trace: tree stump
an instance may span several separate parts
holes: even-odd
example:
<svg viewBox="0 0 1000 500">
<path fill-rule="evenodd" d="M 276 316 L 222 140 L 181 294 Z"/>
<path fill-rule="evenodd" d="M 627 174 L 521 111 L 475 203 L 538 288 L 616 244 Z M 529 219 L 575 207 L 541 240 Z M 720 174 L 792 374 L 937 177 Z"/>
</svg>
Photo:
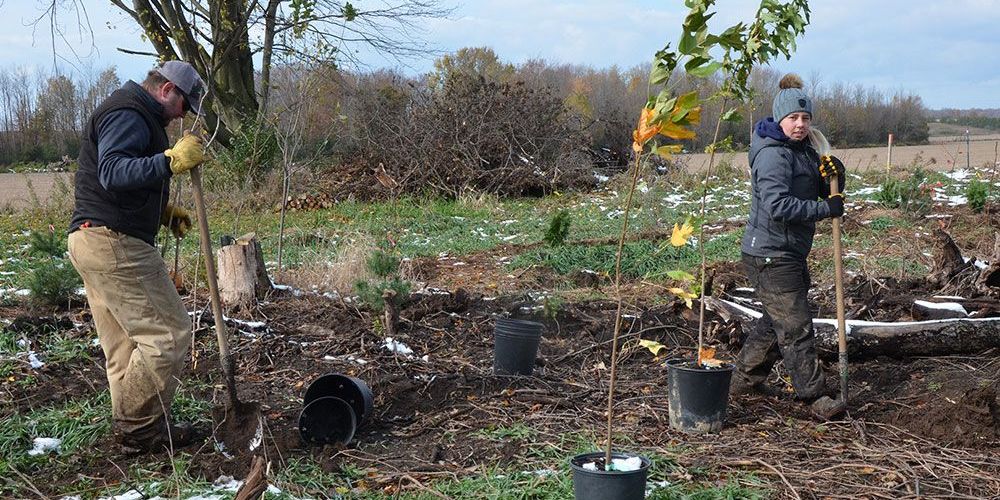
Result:
<svg viewBox="0 0 1000 500">
<path fill-rule="evenodd" d="M 222 247 L 217 251 L 218 273 L 218 278 L 221 300 L 226 308 L 249 308 L 253 306 L 274 288 L 266 270 L 260 244 L 256 239 L 254 233 L 249 233 L 237 239 L 233 244 Z"/>
</svg>

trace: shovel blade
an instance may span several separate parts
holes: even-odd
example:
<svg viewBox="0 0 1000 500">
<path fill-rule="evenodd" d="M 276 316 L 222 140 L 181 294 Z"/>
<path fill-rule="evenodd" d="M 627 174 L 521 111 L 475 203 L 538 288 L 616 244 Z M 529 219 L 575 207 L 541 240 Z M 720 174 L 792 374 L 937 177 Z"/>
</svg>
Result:
<svg viewBox="0 0 1000 500">
<path fill-rule="evenodd" d="M 232 453 L 252 453 L 263 445 L 263 428 L 264 420 L 260 403 L 251 401 L 245 402 L 237 401 L 225 406 L 217 406 L 212 410 L 213 416 L 216 442 L 222 443 L 224 449 Z"/>
</svg>

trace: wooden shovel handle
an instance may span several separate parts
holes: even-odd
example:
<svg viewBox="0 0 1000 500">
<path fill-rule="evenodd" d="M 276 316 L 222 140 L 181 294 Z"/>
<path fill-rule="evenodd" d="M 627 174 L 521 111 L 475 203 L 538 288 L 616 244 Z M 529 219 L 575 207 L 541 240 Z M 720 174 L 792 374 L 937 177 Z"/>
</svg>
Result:
<svg viewBox="0 0 1000 500">
<path fill-rule="evenodd" d="M 848 369 L 846 327 L 846 318 L 843 289 L 843 270 L 841 236 L 841 217 L 833 217 L 832 222 L 832 228 L 835 281 L 835 286 L 837 317 L 839 358 L 840 392 L 842 401 L 846 402 L 848 394 Z M 831 196 L 839 193 L 839 180 L 837 176 L 831 176 L 830 189 Z"/>
<path fill-rule="evenodd" d="M 227 387 L 230 406 L 235 407 L 238 403 L 234 375 L 227 334 L 218 285 L 210 234 L 208 224 L 200 171 L 200 167 L 195 167 L 190 171 L 199 228 L 200 240 L 206 271 L 220 355 L 220 360 Z"/>
</svg>

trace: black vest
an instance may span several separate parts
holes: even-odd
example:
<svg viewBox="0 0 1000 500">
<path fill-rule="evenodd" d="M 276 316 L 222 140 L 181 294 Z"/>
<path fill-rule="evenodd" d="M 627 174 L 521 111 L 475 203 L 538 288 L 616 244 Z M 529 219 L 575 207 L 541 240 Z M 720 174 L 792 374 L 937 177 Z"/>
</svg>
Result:
<svg viewBox="0 0 1000 500">
<path fill-rule="evenodd" d="M 106 190 L 100 183 L 98 173 L 98 125 L 109 112 L 124 109 L 133 109 L 141 115 L 150 132 L 151 140 L 142 153 L 143 157 L 153 156 L 166 150 L 170 146 L 160 110 L 153 109 L 139 92 L 146 92 L 139 85 L 130 82 L 125 86 L 115 91 L 94 111 L 83 132 L 77 171 L 75 175 L 75 207 L 70 227 L 71 233 L 87 222 L 94 226 L 105 226 L 115 231 L 141 239 L 153 246 L 159 227 L 160 217 L 169 199 L 169 177 L 160 183 L 134 190 L 113 192 Z"/>
</svg>

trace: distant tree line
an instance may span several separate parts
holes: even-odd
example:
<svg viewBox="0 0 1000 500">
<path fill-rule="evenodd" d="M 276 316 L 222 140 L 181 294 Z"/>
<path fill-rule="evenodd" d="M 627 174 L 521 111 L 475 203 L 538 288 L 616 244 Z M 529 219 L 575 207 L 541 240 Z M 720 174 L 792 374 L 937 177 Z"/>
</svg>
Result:
<svg viewBox="0 0 1000 500">
<path fill-rule="evenodd" d="M 79 149 L 80 134 L 88 117 L 104 98 L 122 84 L 113 67 L 98 72 L 91 72 L 75 79 L 62 75 L 31 74 L 17 69 L 0 69 L 0 165 L 24 162 L 50 162 L 59 160 L 64 156 L 76 157 Z"/>
<path fill-rule="evenodd" d="M 1000 130 L 1000 116 L 986 116 L 978 114 L 965 114 L 956 116 L 946 116 L 935 119 L 942 123 L 947 123 L 964 126 L 993 130 Z"/>
<path fill-rule="evenodd" d="M 392 71 L 354 72 L 323 63 L 273 67 L 269 97 L 261 117 L 266 122 L 280 127 L 280 116 L 295 92 L 289 82 L 312 77 L 300 155 L 329 156 L 335 162 L 382 166 L 391 176 L 440 186 L 440 191 L 453 192 L 460 181 L 483 189 L 501 191 L 512 186 L 503 179 L 520 178 L 524 174 L 547 179 L 549 190 L 574 177 L 574 167 L 589 168 L 591 160 L 626 162 L 630 153 L 631 133 L 648 92 L 648 64 L 625 69 L 614 66 L 602 69 L 532 60 L 518 65 L 505 63 L 490 48 L 467 48 L 439 58 L 428 75 L 408 76 Z M 0 165 L 28 161 L 47 162 L 78 154 L 79 136 L 88 115 L 101 100 L 122 83 L 113 67 L 92 76 L 32 76 L 15 69 L 0 69 Z M 882 144 L 891 132 L 898 143 L 915 144 L 927 141 L 927 112 L 918 96 L 898 92 L 891 94 L 853 84 L 821 84 L 819 76 L 806 77 L 807 89 L 816 100 L 816 123 L 838 147 Z M 746 148 L 753 122 L 768 115 L 781 74 L 767 67 L 756 70 L 750 80 L 757 93 L 753 102 L 740 108 L 741 120 L 722 124 L 721 138 L 729 137 L 734 148 Z M 701 151 L 712 138 L 721 103 L 709 102 L 703 110 L 696 140 L 685 143 L 687 151 Z M 679 73 L 670 82 L 685 90 L 693 85 Z M 266 133 L 267 127 L 242 127 L 242 135 Z M 257 163 L 268 169 L 267 158 Z M 715 89 L 700 88 L 704 95 Z M 252 136 L 242 142 L 257 142 Z M 136 80 L 144 75 L 127 75 Z"/>
</svg>

